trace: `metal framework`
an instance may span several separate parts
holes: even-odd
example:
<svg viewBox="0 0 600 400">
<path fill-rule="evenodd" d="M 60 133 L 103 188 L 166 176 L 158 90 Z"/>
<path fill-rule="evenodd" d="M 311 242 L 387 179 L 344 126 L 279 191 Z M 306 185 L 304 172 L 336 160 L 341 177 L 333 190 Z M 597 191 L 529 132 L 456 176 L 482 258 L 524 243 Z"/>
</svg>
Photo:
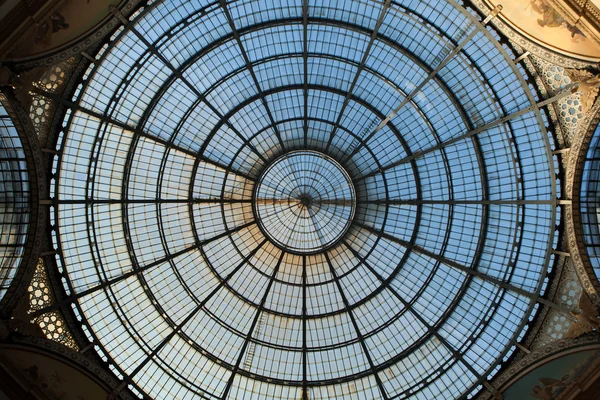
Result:
<svg viewBox="0 0 600 400">
<path fill-rule="evenodd" d="M 254 216 L 264 234 L 276 245 L 286 252 L 305 255 L 320 253 L 337 244 L 339 240 L 348 230 L 354 217 L 356 205 L 355 190 L 349 175 L 337 162 L 323 154 L 315 151 L 302 150 L 287 153 L 277 159 L 264 171 L 254 189 L 252 201 Z"/>
<path fill-rule="evenodd" d="M 131 21 L 113 10 L 124 26 L 86 71 L 84 84 L 72 99 L 53 98 L 68 107 L 53 166 L 57 181 L 49 205 L 53 211 L 58 266 L 66 274 L 66 297 L 50 308 L 71 306 L 84 322 L 89 338 L 129 383 L 151 398 L 262 398 L 457 398 L 475 393 L 519 340 L 536 303 L 543 302 L 542 284 L 553 259 L 556 196 L 553 160 L 539 109 L 554 99 L 538 102 L 505 50 L 483 26 L 493 15 L 481 22 L 452 0 L 433 2 L 347 0 L 338 6 L 327 2 L 201 1 L 167 0 L 153 2 Z M 348 178 L 337 179 L 324 163 L 308 156 L 295 168 L 278 164 L 299 154 L 325 154 Z M 336 236 L 324 215 L 315 212 L 317 204 L 337 217 L 352 204 L 352 212 Z M 300 187 L 311 187 L 297 194 L 295 206 L 308 213 L 300 230 L 300 214 L 289 213 L 290 193 Z M 345 182 L 353 189 L 352 197 L 342 193 Z M 271 185 L 266 198 L 260 184 Z M 264 177 L 277 169 L 276 178 Z"/>
<path fill-rule="evenodd" d="M 598 228 L 599 224 L 597 210 L 600 205 L 600 197 L 598 194 L 600 187 L 600 179 L 598 171 L 600 171 L 600 126 L 595 129 L 584 161 L 580 199 L 581 227 L 583 235 L 583 242 L 586 248 L 592 267 L 597 278 L 600 280 L 600 233 Z"/>
<path fill-rule="evenodd" d="M 30 204 L 29 179 L 26 159 L 22 144 L 13 122 L 4 106 L 0 102 L 0 299 L 1 301 L 10 286 L 22 260 L 29 226 L 30 214 Z"/>
</svg>

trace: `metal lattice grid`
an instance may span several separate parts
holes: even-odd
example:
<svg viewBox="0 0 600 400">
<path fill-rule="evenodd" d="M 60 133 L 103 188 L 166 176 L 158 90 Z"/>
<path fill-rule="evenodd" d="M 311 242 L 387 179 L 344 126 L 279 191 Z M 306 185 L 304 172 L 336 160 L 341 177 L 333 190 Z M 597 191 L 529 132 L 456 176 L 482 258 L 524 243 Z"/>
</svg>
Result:
<svg viewBox="0 0 600 400">
<path fill-rule="evenodd" d="M 356 205 L 354 187 L 349 176 L 339 164 L 329 157 L 321 153 L 303 150 L 284 154 L 267 167 L 257 183 L 252 200 L 256 220 L 266 236 L 274 243 L 287 252 L 306 254 L 320 252 L 336 244 L 348 229 L 354 215 Z"/>
<path fill-rule="evenodd" d="M 593 134 L 593 137 L 587 151 L 583 167 L 582 182 L 580 196 L 581 228 L 583 232 L 583 241 L 585 246 L 592 266 L 597 279 L 600 279 L 600 225 L 598 217 L 598 211 L 600 207 L 600 127 L 597 127 Z"/>
<path fill-rule="evenodd" d="M 536 98 L 504 48 L 476 17 L 453 0 L 432 2 L 408 1 L 279 2 L 275 5 L 264 1 L 207 2 L 166 0 L 153 2 L 118 31 L 91 64 L 64 120 L 65 130 L 58 138 L 54 171 L 58 178 L 53 195 L 59 267 L 68 275 L 65 288 L 90 339 L 131 385 L 155 398 L 452 398 L 470 394 L 497 368 L 523 333 L 553 257 L 556 204 L 555 175 L 543 119 L 535 105 Z M 261 187 L 266 175 L 301 154 L 328 157 L 339 182 L 349 182 L 355 196 L 339 195 L 355 209 L 327 229 L 328 239 L 289 240 L 259 224 Z M 283 176 L 272 191 L 286 191 L 295 179 Z M 313 204 L 317 196 L 297 198 L 301 205 Z M 300 169 L 311 170 L 310 164 L 299 160 Z"/>
<path fill-rule="evenodd" d="M 29 179 L 25 155 L 20 138 L 10 116 L 5 108 L 0 103 L 0 301 L 10 286 L 21 263 L 28 231 L 30 218 Z"/>
</svg>

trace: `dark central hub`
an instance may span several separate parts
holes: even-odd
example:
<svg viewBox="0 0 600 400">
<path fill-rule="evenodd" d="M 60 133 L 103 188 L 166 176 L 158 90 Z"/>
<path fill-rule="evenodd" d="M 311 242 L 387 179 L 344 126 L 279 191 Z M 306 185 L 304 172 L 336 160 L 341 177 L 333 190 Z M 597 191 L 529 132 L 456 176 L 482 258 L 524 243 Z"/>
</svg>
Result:
<svg viewBox="0 0 600 400">
<path fill-rule="evenodd" d="M 303 194 L 299 196 L 299 199 L 302 205 L 306 207 L 310 206 L 312 202 L 312 198 L 308 195 Z"/>
</svg>

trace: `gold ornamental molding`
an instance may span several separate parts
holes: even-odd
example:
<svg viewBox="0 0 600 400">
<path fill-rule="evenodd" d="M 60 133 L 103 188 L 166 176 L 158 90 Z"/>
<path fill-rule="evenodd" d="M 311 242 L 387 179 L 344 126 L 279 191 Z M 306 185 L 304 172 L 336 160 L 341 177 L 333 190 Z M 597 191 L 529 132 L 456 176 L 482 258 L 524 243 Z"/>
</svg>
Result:
<svg viewBox="0 0 600 400">
<path fill-rule="evenodd" d="M 581 218 L 579 205 L 581 184 L 585 159 L 586 154 L 594 132 L 600 120 L 600 102 L 597 102 L 583 119 L 577 133 L 573 139 L 569 155 L 565 177 L 565 192 L 564 197 L 572 202 L 564 207 L 564 214 L 569 251 L 575 269 L 585 291 L 595 304 L 600 304 L 600 283 L 596 277 L 585 247 L 581 227 Z"/>
</svg>

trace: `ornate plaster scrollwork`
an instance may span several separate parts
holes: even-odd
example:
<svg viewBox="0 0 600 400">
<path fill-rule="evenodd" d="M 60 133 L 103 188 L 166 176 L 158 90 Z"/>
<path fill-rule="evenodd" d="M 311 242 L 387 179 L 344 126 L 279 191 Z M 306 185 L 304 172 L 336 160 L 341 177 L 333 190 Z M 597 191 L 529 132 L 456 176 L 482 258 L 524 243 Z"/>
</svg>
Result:
<svg viewBox="0 0 600 400">
<path fill-rule="evenodd" d="M 600 319 L 598 316 L 598 309 L 596 305 L 594 305 L 586 294 L 582 294 L 578 305 L 579 309 L 579 313 L 573 313 L 571 314 L 577 318 L 577 322 L 573 323 L 563 338 L 575 338 L 592 331 L 600 329 Z"/>
<path fill-rule="evenodd" d="M 580 83 L 576 91 L 581 93 L 581 97 L 582 111 L 585 113 L 589 111 L 592 107 L 600 89 L 600 74 L 594 74 L 586 70 L 568 69 L 564 70 L 572 81 Z"/>
</svg>

